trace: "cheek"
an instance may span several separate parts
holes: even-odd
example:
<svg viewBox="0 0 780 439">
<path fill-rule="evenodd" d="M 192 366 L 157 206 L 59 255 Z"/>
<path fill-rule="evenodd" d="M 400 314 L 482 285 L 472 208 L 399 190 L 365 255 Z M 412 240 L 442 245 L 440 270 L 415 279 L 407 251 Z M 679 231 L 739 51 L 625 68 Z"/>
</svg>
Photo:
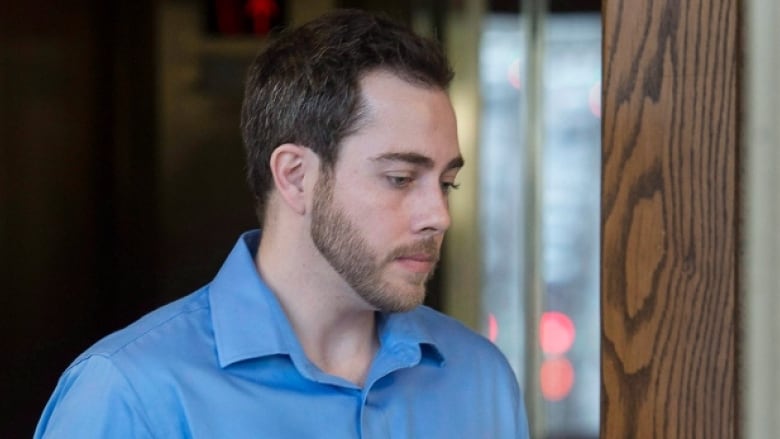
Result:
<svg viewBox="0 0 780 439">
<path fill-rule="evenodd" d="M 380 193 L 371 190 L 364 189 L 353 191 L 348 197 L 340 199 L 340 203 L 344 208 L 355 228 L 359 230 L 365 240 L 374 246 L 387 245 L 389 241 L 394 241 L 408 229 L 406 218 L 407 210 L 404 206 L 404 202 L 396 194 Z"/>
<path fill-rule="evenodd" d="M 388 240 L 395 240 L 408 229 L 409 215 L 413 210 L 412 201 L 407 192 L 390 188 L 380 179 L 375 176 L 355 173 L 342 173 L 336 181 L 333 195 L 338 205 L 350 219 L 354 227 L 362 233 L 365 240 L 374 245 L 387 244 Z"/>
</svg>

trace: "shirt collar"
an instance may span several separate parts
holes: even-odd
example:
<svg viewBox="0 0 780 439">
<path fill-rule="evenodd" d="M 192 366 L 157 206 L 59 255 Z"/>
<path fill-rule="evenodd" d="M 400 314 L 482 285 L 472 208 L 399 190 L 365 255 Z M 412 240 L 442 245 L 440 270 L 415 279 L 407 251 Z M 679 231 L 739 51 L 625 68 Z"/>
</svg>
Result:
<svg viewBox="0 0 780 439">
<path fill-rule="evenodd" d="M 209 295 L 216 346 L 220 366 L 224 367 L 243 360 L 278 354 L 303 355 L 299 344 L 277 298 L 260 277 L 256 267 L 254 257 L 259 245 L 260 231 L 254 230 L 242 234 L 216 276 L 209 286 Z M 439 364 L 443 363 L 443 357 L 431 332 L 420 317 L 419 310 L 402 313 L 378 314 L 378 333 L 383 350 L 397 346 L 406 346 L 419 351 L 423 358 L 429 359 Z"/>
<path fill-rule="evenodd" d="M 406 346 L 415 349 L 423 359 L 429 359 L 440 365 L 444 362 L 444 357 L 437 345 L 437 341 L 422 318 L 420 309 L 416 309 L 409 312 L 378 314 L 378 332 L 382 349 L 386 351 L 401 346 Z"/>
<path fill-rule="evenodd" d="M 270 355 L 291 353 L 290 338 L 295 337 L 277 299 L 260 277 L 255 264 L 254 256 L 258 248 L 260 232 L 255 230 L 243 233 L 209 287 L 209 294 L 216 345 L 220 366 L 224 367 L 242 360 Z"/>
</svg>

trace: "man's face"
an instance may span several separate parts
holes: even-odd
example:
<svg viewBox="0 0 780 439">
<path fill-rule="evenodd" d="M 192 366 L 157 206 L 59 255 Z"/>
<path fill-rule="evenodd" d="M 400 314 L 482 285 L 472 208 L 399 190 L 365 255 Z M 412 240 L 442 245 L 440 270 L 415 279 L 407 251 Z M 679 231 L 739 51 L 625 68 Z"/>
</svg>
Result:
<svg viewBox="0 0 780 439">
<path fill-rule="evenodd" d="M 455 119 L 451 104 L 445 92 L 412 85 L 387 72 L 375 72 L 367 75 L 361 82 L 367 117 L 357 132 L 343 140 L 335 169 L 321 173 L 313 194 L 311 234 L 313 242 L 322 255 L 360 297 L 374 308 L 388 312 L 406 311 L 422 303 L 425 296 L 425 284 L 432 274 L 438 260 L 443 236 L 450 224 L 447 196 L 462 162 L 458 146 Z"/>
</svg>

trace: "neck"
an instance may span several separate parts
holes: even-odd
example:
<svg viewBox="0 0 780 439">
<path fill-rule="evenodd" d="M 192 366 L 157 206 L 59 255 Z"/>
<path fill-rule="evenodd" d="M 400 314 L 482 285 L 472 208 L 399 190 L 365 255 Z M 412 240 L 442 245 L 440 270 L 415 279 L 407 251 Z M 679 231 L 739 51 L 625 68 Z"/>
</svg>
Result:
<svg viewBox="0 0 780 439">
<path fill-rule="evenodd" d="M 283 239 L 289 235 L 266 229 L 263 232 L 255 263 L 261 276 L 277 297 L 307 357 L 323 371 L 362 386 L 379 345 L 376 330 L 375 310 L 356 294 L 332 268 L 316 249 L 306 233 L 298 235 L 306 239 Z"/>
</svg>

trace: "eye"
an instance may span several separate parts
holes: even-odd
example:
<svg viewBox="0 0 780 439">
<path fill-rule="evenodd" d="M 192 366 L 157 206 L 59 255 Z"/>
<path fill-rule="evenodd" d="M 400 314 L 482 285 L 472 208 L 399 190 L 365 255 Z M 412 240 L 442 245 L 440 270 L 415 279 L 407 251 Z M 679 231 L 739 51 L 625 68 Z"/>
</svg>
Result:
<svg viewBox="0 0 780 439">
<path fill-rule="evenodd" d="M 457 190 L 460 186 L 460 184 L 458 184 L 451 182 L 442 182 L 441 185 L 442 191 L 444 194 L 448 194 L 453 190 Z"/>
<path fill-rule="evenodd" d="M 399 188 L 404 188 L 411 184 L 413 180 L 412 177 L 404 175 L 387 175 L 386 178 L 389 183 L 392 187 Z"/>
</svg>

